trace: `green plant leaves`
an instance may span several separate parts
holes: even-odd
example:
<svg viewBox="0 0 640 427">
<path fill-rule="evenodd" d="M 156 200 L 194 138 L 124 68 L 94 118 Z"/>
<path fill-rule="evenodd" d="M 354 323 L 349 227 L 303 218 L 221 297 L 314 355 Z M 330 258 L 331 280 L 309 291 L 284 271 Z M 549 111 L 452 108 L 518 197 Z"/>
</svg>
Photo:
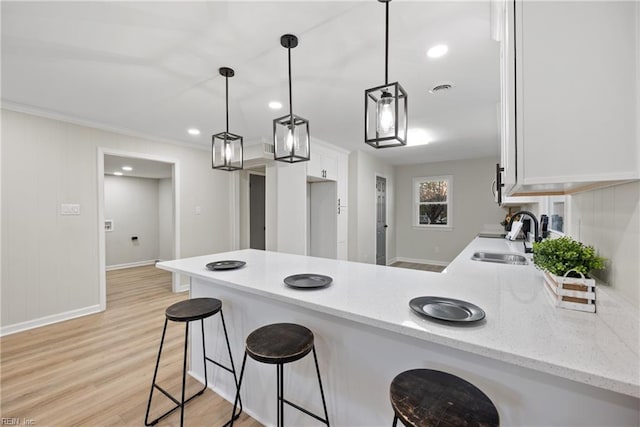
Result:
<svg viewBox="0 0 640 427">
<path fill-rule="evenodd" d="M 572 269 L 585 275 L 587 275 L 590 271 L 604 268 L 606 259 L 598 256 L 594 248 L 583 244 L 568 237 L 563 237 L 556 239 L 548 239 L 541 242 L 537 242 L 533 244 L 533 261 L 536 266 L 551 273 L 559 276 L 563 276 Z"/>
</svg>

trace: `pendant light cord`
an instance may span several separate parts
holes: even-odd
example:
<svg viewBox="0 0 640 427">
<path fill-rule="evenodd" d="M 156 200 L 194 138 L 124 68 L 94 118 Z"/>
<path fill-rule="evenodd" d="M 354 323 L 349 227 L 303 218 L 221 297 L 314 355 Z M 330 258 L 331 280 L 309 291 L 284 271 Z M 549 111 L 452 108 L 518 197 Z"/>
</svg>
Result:
<svg viewBox="0 0 640 427">
<path fill-rule="evenodd" d="M 388 85 L 388 55 L 389 33 L 389 4 L 390 0 L 385 3 L 386 8 L 385 31 L 385 85 Z"/>
<path fill-rule="evenodd" d="M 288 53 L 288 65 L 289 87 L 289 95 L 290 117 L 290 126 L 293 126 L 293 121 L 292 100 L 292 81 L 291 60 L 291 47 L 287 47 Z"/>
<path fill-rule="evenodd" d="M 229 106 L 228 91 L 228 76 L 225 76 L 225 88 L 226 96 L 225 100 L 226 108 L 226 131 L 228 134 L 229 130 L 229 111 L 228 104 Z"/>
</svg>

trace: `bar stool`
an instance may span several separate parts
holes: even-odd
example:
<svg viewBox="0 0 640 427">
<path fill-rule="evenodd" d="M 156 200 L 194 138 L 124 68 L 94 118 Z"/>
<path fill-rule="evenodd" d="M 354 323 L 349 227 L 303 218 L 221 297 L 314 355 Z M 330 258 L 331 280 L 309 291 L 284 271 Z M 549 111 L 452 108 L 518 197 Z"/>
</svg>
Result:
<svg viewBox="0 0 640 427">
<path fill-rule="evenodd" d="M 328 414 L 320 374 L 314 342 L 314 336 L 311 330 L 303 326 L 289 323 L 280 323 L 263 326 L 255 330 L 247 337 L 245 351 L 238 386 L 238 390 L 234 404 L 233 414 L 240 397 L 240 389 L 248 356 L 259 362 L 277 365 L 277 426 L 282 427 L 284 416 L 284 403 L 289 405 L 329 426 Z M 312 351 L 314 359 L 324 412 L 324 419 L 317 415 L 284 398 L 284 391 L 283 372 L 284 364 L 296 361 L 303 358 Z M 233 418 L 229 424 L 233 426 Z"/>
<path fill-rule="evenodd" d="M 393 427 L 397 425 L 398 418 L 406 426 L 424 427 L 435 426 L 499 426 L 499 415 L 491 400 L 480 390 L 470 383 L 454 375 L 440 371 L 425 369 L 415 369 L 400 373 L 393 380 L 390 387 L 390 394 L 391 402 L 394 412 Z"/>
<path fill-rule="evenodd" d="M 222 309 L 222 301 L 212 298 L 194 298 L 173 304 L 166 309 L 164 326 L 152 382 L 145 419 L 145 425 L 150 427 L 177 409 L 181 408 L 180 423 L 182 427 L 184 416 L 184 405 L 205 391 L 208 383 L 206 362 L 209 361 L 233 374 L 237 390 L 239 386 L 234 365 Z M 185 322 L 184 351 L 181 400 L 178 400 L 156 383 L 156 379 L 164 342 L 167 325 L 169 320 L 176 322 Z M 185 400 L 185 393 L 189 323 L 197 320 L 201 321 L 203 361 L 205 381 L 204 387 L 193 395 Z M 211 317 L 220 312 L 220 318 L 222 322 L 231 368 L 225 366 L 210 358 L 206 354 L 204 327 L 204 319 Z M 154 389 L 157 389 L 177 405 L 150 422 L 149 415 Z M 237 419 L 242 411 L 242 404 L 240 400 L 240 412 L 235 415 L 235 408 L 231 418 Z"/>
</svg>

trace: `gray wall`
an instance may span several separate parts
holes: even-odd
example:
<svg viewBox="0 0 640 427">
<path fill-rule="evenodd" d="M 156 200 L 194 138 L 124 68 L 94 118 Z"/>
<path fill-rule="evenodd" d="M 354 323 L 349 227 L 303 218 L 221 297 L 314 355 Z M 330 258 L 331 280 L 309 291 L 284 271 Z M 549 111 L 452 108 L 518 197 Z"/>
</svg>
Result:
<svg viewBox="0 0 640 427">
<path fill-rule="evenodd" d="M 1 320 L 3 328 L 23 322 L 37 323 L 43 319 L 62 318 L 99 309 L 99 280 L 98 233 L 104 229 L 98 220 L 98 147 L 155 155 L 176 159 L 180 165 L 181 258 L 230 250 L 232 246 L 229 205 L 232 174 L 211 170 L 208 151 L 124 135 L 2 109 L 2 208 L 2 257 Z M 80 203 L 80 216 L 60 216 L 61 203 Z M 195 206 L 201 206 L 201 215 L 195 215 Z"/>
<path fill-rule="evenodd" d="M 491 192 L 491 183 L 494 178 L 496 159 L 492 158 L 477 159 L 430 163 L 421 165 L 399 166 L 395 168 L 396 218 L 397 237 L 396 256 L 399 259 L 421 260 L 427 262 L 447 263 L 453 260 L 458 254 L 476 235 L 487 224 L 498 225 L 504 218 L 505 211 L 494 202 Z M 453 175 L 453 199 L 453 229 L 449 231 L 417 227 L 413 227 L 413 177 L 441 176 L 442 175 Z"/>
<path fill-rule="evenodd" d="M 569 196 L 569 234 L 575 239 L 595 247 L 599 255 L 608 259 L 607 267 L 601 279 L 624 294 L 634 306 L 640 307 L 640 187 L 640 182 L 625 184 Z"/>
<path fill-rule="evenodd" d="M 349 217 L 348 238 L 349 252 L 348 259 L 352 261 L 375 263 L 376 249 L 376 174 L 387 178 L 387 222 L 389 226 L 387 232 L 386 258 L 388 263 L 396 257 L 396 242 L 395 211 L 394 206 L 396 202 L 394 191 L 394 170 L 392 166 L 364 151 L 360 150 L 349 153 L 349 202 L 348 207 Z"/>
<path fill-rule="evenodd" d="M 108 175 L 104 176 L 104 211 L 105 219 L 113 220 L 114 227 L 112 232 L 105 232 L 106 260 L 106 267 L 156 260 L 158 258 L 159 248 L 159 179 L 153 179 Z M 131 236 L 138 236 L 137 241 L 132 241 Z"/>
</svg>

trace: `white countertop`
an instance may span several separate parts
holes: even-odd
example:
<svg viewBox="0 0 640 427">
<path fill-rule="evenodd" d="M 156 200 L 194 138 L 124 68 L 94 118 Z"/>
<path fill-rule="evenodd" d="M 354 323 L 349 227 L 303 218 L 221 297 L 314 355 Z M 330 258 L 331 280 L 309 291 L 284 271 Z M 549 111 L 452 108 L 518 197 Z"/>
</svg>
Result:
<svg viewBox="0 0 640 427">
<path fill-rule="evenodd" d="M 243 250 L 157 263 L 157 267 L 211 281 L 221 285 L 286 302 L 310 309 L 517 365 L 640 398 L 640 342 L 638 312 L 612 293 L 597 290 L 597 314 L 554 308 L 543 286 L 542 275 L 533 265 L 506 265 L 472 261 L 471 256 L 474 251 L 522 252 L 522 242 L 509 242 L 502 239 L 475 238 L 442 273 L 437 273 L 255 250 Z M 481 307 L 486 313 L 486 320 L 463 326 L 457 326 L 433 322 L 412 312 L 407 303 L 416 296 L 439 296 L 466 300 Z M 334 280 L 330 287 L 314 290 L 295 290 L 283 284 L 284 277 L 300 273 L 317 273 L 331 276 Z M 231 259 L 247 261 L 246 266 L 238 270 L 210 271 L 204 267 L 208 262 Z"/>
</svg>

